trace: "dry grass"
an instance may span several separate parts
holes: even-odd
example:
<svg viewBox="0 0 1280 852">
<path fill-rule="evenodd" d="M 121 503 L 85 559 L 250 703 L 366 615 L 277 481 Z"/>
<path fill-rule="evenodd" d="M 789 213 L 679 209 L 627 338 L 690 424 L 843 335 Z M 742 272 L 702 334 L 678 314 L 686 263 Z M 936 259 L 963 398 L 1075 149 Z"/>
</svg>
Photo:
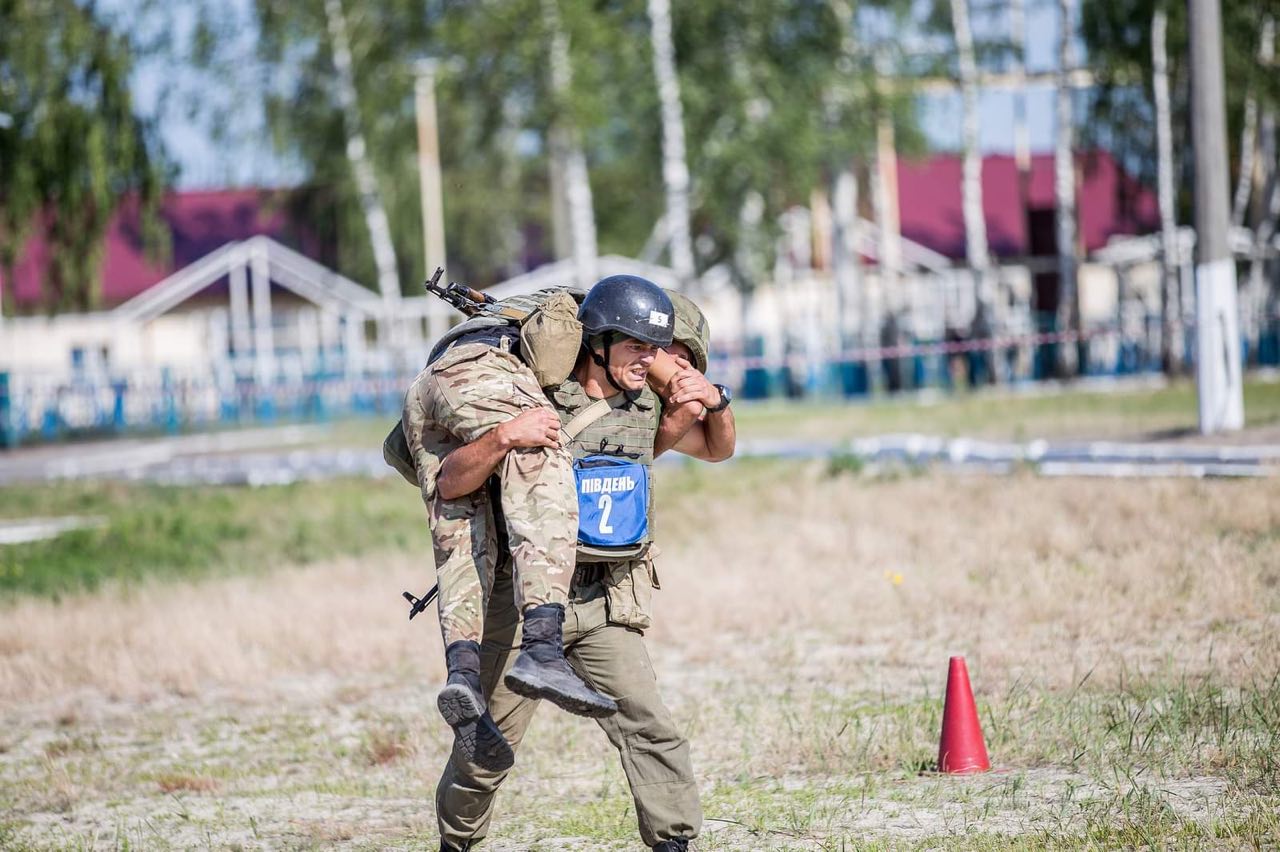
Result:
<svg viewBox="0 0 1280 852">
<path fill-rule="evenodd" d="M 700 661 L 756 658 L 759 649 L 737 641 L 744 635 L 786 637 L 821 634 L 823 647 L 849 665 L 931 672 L 944 666 L 947 653 L 966 654 L 992 689 L 1002 689 L 1011 679 L 1031 677 L 1053 686 L 1069 686 L 1090 670 L 1096 682 L 1170 663 L 1189 672 L 1215 671 L 1234 680 L 1280 661 L 1280 631 L 1276 631 L 1280 576 L 1280 482 L 1043 480 L 1029 475 L 1011 478 L 922 476 L 883 481 L 824 476 L 816 467 L 793 469 L 784 477 L 767 464 L 736 480 L 733 493 L 713 500 L 694 498 L 662 518 L 661 535 L 682 545 L 667 552 L 655 639 L 660 646 L 680 641 Z M 885 686 L 905 683 L 895 674 Z"/>
<path fill-rule="evenodd" d="M 204 793 L 216 791 L 219 785 L 216 779 L 188 774 L 165 774 L 156 779 L 157 786 L 161 793 L 170 794 L 184 792 Z"/>
<path fill-rule="evenodd" d="M 664 546 L 653 644 L 704 665 L 757 659 L 759 649 L 740 639 L 769 634 L 782 646 L 816 633 L 845 664 L 936 669 L 949 651 L 966 654 L 995 688 L 1027 675 L 1061 687 L 1092 670 L 1095 681 L 1170 663 L 1197 672 L 1212 669 L 1233 679 L 1276 657 L 1280 561 L 1280 478 L 1253 482 L 1051 480 L 930 475 L 885 479 L 827 476 L 820 467 L 764 464 L 715 471 L 667 471 L 659 487 L 668 503 L 657 526 Z M 410 665 L 428 680 L 443 671 L 431 617 L 407 625 L 400 589 L 424 590 L 431 582 L 430 554 L 387 553 L 188 585 L 157 583 L 50 601 L 28 598 L 6 605 L 0 624 L 0 701 L 28 702 L 88 688 L 118 699 L 194 693 L 204 684 L 247 685 L 298 672 L 369 672 Z"/>
<path fill-rule="evenodd" d="M 701 849 L 835 849 L 868 843 L 919 846 L 1246 844 L 1280 833 L 1280 479 L 1243 482 L 1046 480 L 926 474 L 884 478 L 830 476 L 819 466 L 743 465 L 664 470 L 659 486 L 662 590 L 650 643 L 669 703 L 692 739 L 709 820 Z M 0 846 L 130 845 L 159 848 L 209 844 L 434 848 L 430 801 L 449 735 L 431 707 L 443 673 L 434 619 L 406 623 L 400 589 L 429 586 L 420 556 L 396 553 L 264 574 L 9 604 L 0 617 L 0 814 Z M 634 816 L 615 760 L 592 724 L 544 709 L 504 793 L 490 849 L 634 848 Z M 997 774 L 965 780 L 918 776 L 933 757 L 947 656 L 967 656 Z M 159 797 L 166 779 L 190 779 L 209 788 L 174 788 L 181 807 Z"/>
<path fill-rule="evenodd" d="M 65 696 L 85 688 L 115 699 L 137 699 L 169 694 L 193 695 L 209 684 L 249 687 L 288 674 L 318 671 L 360 673 L 412 664 L 427 678 L 443 672 L 437 630 L 420 618 L 408 629 L 402 588 L 421 593 L 433 580 L 429 553 L 423 568 L 422 559 L 410 554 L 394 554 L 367 560 L 341 559 L 311 568 L 288 568 L 262 575 L 217 579 L 190 585 L 164 582 L 69 597 L 58 603 L 31 597 L 6 606 L 0 621 L 0 701 L 19 702 Z"/>
</svg>

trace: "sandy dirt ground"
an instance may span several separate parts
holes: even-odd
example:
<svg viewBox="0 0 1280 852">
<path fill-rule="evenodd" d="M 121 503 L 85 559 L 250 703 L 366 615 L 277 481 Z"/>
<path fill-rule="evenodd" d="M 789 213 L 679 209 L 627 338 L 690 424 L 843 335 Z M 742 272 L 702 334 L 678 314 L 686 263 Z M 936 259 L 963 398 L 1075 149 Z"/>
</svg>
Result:
<svg viewBox="0 0 1280 852">
<path fill-rule="evenodd" d="M 842 849 L 873 843 L 937 848 L 1003 842 L 1133 844 L 1147 826 L 1156 838 L 1205 837 L 1226 846 L 1264 831 L 1280 800 L 1266 751 L 1279 744 L 1273 711 L 1280 660 L 1280 481 L 1108 481 L 926 474 L 879 477 L 828 474 L 822 466 L 752 465 L 662 472 L 658 612 L 648 640 L 665 696 L 692 743 L 707 817 L 700 849 Z M 432 791 L 451 740 L 433 704 L 443 673 L 438 632 L 431 617 L 407 623 L 399 591 L 431 584 L 427 556 L 390 553 L 185 585 L 165 584 L 5 605 L 0 627 L 0 848 L 436 848 Z M 486 850 L 639 849 L 634 813 L 615 755 L 593 723 L 544 707 L 504 789 Z M 948 656 L 966 656 L 996 771 L 968 779 L 932 774 Z"/>
</svg>

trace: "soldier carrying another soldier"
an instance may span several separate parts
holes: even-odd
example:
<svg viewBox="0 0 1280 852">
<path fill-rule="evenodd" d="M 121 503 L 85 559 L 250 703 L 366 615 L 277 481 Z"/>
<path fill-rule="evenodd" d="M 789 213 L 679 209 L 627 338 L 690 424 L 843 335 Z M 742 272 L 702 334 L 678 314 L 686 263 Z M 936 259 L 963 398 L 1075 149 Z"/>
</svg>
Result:
<svg viewBox="0 0 1280 852">
<path fill-rule="evenodd" d="M 672 343 L 671 327 L 661 334 L 662 316 L 685 327 L 684 352 L 706 368 L 706 326 L 699 310 L 687 301 L 677 313 L 669 296 L 646 279 L 616 275 L 599 282 L 585 298 L 578 315 L 582 323 L 582 349 L 571 376 L 549 391 L 573 464 L 578 506 L 577 555 L 567 608 L 556 613 L 562 622 L 521 619 L 510 592 L 513 579 L 503 547 L 491 545 L 490 558 L 476 554 L 478 563 L 496 572 L 483 625 L 480 681 L 491 717 L 510 747 L 517 748 L 536 707 L 537 690 L 530 687 L 524 660 L 567 659 L 589 684 L 617 700 L 618 713 L 596 719 L 618 751 L 633 794 L 642 840 L 656 850 L 683 850 L 700 829 L 701 810 L 687 746 L 660 697 L 642 636 L 650 621 L 649 602 L 657 581 L 651 551 L 653 494 L 650 469 L 654 456 L 669 448 L 706 460 L 723 460 L 733 453 L 734 431 L 727 390 L 709 383 L 689 359 L 681 357 L 679 372 L 664 385 L 666 407 L 645 383 L 660 348 Z M 442 851 L 468 849 L 487 833 L 494 797 L 508 770 L 479 761 L 464 748 L 455 747 L 436 792 Z M 429 463 L 439 472 L 435 484 L 438 498 L 485 497 L 484 483 L 509 452 L 499 439 L 482 437 Z"/>
</svg>

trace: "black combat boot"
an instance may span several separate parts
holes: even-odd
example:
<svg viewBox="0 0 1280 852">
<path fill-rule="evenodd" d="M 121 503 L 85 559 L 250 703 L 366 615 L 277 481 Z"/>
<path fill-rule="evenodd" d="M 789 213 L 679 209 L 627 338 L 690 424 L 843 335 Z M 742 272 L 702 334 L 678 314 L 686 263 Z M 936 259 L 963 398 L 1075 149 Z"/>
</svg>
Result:
<svg viewBox="0 0 1280 852">
<path fill-rule="evenodd" d="M 455 747 L 462 758 L 488 771 L 504 771 L 511 768 L 514 762 L 514 753 L 487 710 L 480 681 L 480 645 L 473 641 L 458 641 L 450 644 L 445 653 L 449 676 L 437 699 L 438 710 L 455 732 Z"/>
<path fill-rule="evenodd" d="M 675 838 L 658 843 L 652 847 L 653 852 L 685 852 L 688 848 L 689 840 L 685 838 Z"/>
<path fill-rule="evenodd" d="M 578 715 L 597 718 L 613 715 L 617 710 L 616 702 L 588 687 L 570 667 L 564 657 L 562 630 L 564 607 L 557 604 L 545 604 L 525 610 L 520 654 L 504 680 L 507 687 L 519 695 L 532 698 L 546 698 L 565 710 Z"/>
</svg>

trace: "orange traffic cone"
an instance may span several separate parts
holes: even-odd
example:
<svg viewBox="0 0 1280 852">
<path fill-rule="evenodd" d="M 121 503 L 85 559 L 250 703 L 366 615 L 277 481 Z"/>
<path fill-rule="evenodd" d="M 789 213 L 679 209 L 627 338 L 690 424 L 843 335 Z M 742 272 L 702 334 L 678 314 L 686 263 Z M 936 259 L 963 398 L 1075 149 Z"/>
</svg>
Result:
<svg viewBox="0 0 1280 852">
<path fill-rule="evenodd" d="M 954 655 L 950 661 L 939 749 L 938 772 L 963 774 L 989 771 L 990 764 L 983 737 L 964 658 Z"/>
</svg>

